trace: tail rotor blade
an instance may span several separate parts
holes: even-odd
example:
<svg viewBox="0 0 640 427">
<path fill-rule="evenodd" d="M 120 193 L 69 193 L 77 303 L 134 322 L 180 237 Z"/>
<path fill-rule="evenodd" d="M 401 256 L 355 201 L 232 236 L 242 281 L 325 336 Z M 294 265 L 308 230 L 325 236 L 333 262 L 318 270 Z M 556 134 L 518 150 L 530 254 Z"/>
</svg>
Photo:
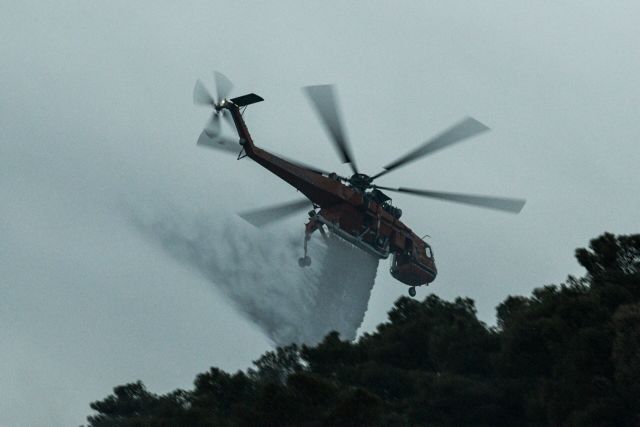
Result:
<svg viewBox="0 0 640 427">
<path fill-rule="evenodd" d="M 321 120 L 335 147 L 336 148 L 343 163 L 349 163 L 354 173 L 358 173 L 358 171 L 352 151 L 342 126 L 336 98 L 333 85 L 319 85 L 317 86 L 309 86 L 303 88 Z"/>
<path fill-rule="evenodd" d="M 233 85 L 229 79 L 220 72 L 214 71 L 214 76 L 216 88 L 217 96 L 218 97 L 217 101 L 219 102 L 228 97 L 230 93 L 233 88 Z"/>
<path fill-rule="evenodd" d="M 221 131 L 219 113 L 214 112 L 211 117 L 204 130 L 204 131 L 211 139 L 219 135 Z"/>
<path fill-rule="evenodd" d="M 375 188 L 379 188 L 384 190 L 410 194 L 437 199 L 476 206 L 486 208 L 514 213 L 519 213 L 527 201 L 523 199 L 516 199 L 500 197 L 475 195 L 455 193 L 441 192 L 400 187 L 398 188 L 392 188 L 380 186 L 375 186 Z"/>
<path fill-rule="evenodd" d="M 193 100 L 194 104 L 201 105 L 214 105 L 214 99 L 204 85 L 201 80 L 197 80 L 194 88 L 193 95 Z"/>
<path fill-rule="evenodd" d="M 395 169 L 442 149 L 464 140 L 482 132 L 489 130 L 489 128 L 480 122 L 473 118 L 467 117 L 435 137 L 429 140 L 417 148 L 384 167 L 385 171 L 381 172 L 373 177 L 373 179 L 377 178 Z"/>
<path fill-rule="evenodd" d="M 260 227 L 283 219 L 292 215 L 298 212 L 312 207 L 311 202 L 307 199 L 302 199 L 279 204 L 267 207 L 241 213 L 238 215 L 256 227 Z"/>
<path fill-rule="evenodd" d="M 236 129 L 234 120 L 230 113 L 226 110 L 222 110 L 221 113 L 223 116 L 223 117 L 227 122 L 231 128 L 235 130 Z"/>
<path fill-rule="evenodd" d="M 237 139 L 226 137 L 218 136 L 220 137 L 210 137 L 204 130 L 198 138 L 197 145 L 218 150 L 223 151 L 237 155 L 239 152 L 241 147 L 240 146 Z"/>
</svg>

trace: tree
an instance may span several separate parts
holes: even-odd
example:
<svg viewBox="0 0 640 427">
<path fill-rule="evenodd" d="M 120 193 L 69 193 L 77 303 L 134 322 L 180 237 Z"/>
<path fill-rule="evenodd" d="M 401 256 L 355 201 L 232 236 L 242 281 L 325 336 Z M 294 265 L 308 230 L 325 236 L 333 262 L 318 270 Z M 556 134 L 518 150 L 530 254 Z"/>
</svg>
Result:
<svg viewBox="0 0 640 427">
<path fill-rule="evenodd" d="M 286 346 L 263 354 L 248 371 L 229 374 L 215 367 L 196 377 L 193 390 L 179 390 L 160 396 L 149 392 L 140 381 L 116 387 L 112 395 L 90 405 L 96 413 L 87 418 L 90 426 L 405 426 L 421 425 L 437 426 L 615 426 L 632 427 L 640 424 L 640 235 L 618 236 L 606 233 L 591 241 L 589 247 L 576 250 L 576 259 L 588 271 L 584 278 L 569 277 L 564 284 L 539 287 L 529 296 L 508 296 L 497 308 L 497 327 L 491 328 L 478 320 L 473 301 L 464 297 L 447 302 L 431 294 L 422 301 L 401 297 L 389 312 L 388 321 L 356 342 L 342 340 L 337 332 L 330 333 L 317 346 Z"/>
</svg>

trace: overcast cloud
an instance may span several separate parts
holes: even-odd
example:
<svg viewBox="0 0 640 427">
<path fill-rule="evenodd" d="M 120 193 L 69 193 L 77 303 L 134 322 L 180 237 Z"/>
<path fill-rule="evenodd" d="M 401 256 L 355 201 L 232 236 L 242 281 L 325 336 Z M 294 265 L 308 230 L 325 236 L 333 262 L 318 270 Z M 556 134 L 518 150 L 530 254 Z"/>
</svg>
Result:
<svg viewBox="0 0 640 427">
<path fill-rule="evenodd" d="M 420 299 L 431 291 L 447 299 L 460 295 L 475 298 L 482 319 L 492 324 L 495 306 L 508 294 L 528 293 L 535 286 L 560 282 L 570 273 L 583 274 L 573 259 L 573 250 L 605 230 L 617 233 L 638 233 L 639 196 L 640 73 L 638 3 L 575 2 L 535 4 L 528 2 L 404 2 L 402 7 L 388 2 L 289 2 L 273 3 L 76 1 L 44 2 L 0 0 L 0 340 L 0 425 L 78 425 L 89 412 L 88 402 L 107 396 L 113 386 L 141 378 L 156 393 L 189 386 L 195 375 L 213 365 L 229 370 L 244 369 L 273 343 L 202 271 L 174 254 L 134 223 L 131 209 L 155 213 L 158 218 L 176 218 L 169 205 L 187 222 L 209 217 L 212 231 L 235 221 L 231 213 L 296 198 L 296 191 L 248 160 L 241 161 L 194 146 L 209 113 L 190 104 L 195 79 L 211 80 L 211 69 L 222 70 L 236 85 L 236 94 L 255 91 L 267 100 L 250 108 L 245 116 L 257 145 L 345 174 L 299 87 L 312 84 L 337 83 L 346 127 L 361 169 L 370 173 L 468 114 L 492 128 L 490 132 L 385 176 L 381 184 L 527 198 L 528 202 L 519 216 L 403 196 L 394 200 L 405 212 L 403 219 L 420 235 L 430 234 L 440 275 L 429 288 L 417 291 Z M 362 330 L 372 330 L 406 288 L 389 277 L 388 262 L 381 262 Z M 276 246 L 302 235 L 303 214 L 267 232 Z M 235 243 L 228 233 L 220 245 Z"/>
</svg>

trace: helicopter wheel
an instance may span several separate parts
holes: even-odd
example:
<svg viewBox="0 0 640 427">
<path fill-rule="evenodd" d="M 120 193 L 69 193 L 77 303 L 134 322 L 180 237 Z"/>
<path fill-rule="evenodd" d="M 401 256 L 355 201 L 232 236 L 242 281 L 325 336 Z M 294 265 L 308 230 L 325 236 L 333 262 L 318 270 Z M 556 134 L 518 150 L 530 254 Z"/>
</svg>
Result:
<svg viewBox="0 0 640 427">
<path fill-rule="evenodd" d="M 408 292 L 411 297 L 415 297 L 416 295 L 416 291 L 415 287 L 411 286 L 413 287 L 410 287 Z"/>
<path fill-rule="evenodd" d="M 311 265 L 311 259 L 309 256 L 305 256 L 298 259 L 299 266 L 302 267 L 307 267 Z"/>
</svg>

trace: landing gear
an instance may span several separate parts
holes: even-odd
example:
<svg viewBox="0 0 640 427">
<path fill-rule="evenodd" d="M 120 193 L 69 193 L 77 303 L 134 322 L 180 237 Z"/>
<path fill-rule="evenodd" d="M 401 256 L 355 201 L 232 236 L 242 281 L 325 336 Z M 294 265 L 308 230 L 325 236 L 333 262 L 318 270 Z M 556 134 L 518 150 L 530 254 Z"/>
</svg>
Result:
<svg viewBox="0 0 640 427">
<path fill-rule="evenodd" d="M 410 287 L 408 292 L 411 297 L 415 297 L 416 295 L 416 290 L 414 286 Z"/>
<path fill-rule="evenodd" d="M 305 225 L 304 250 L 304 256 L 298 259 L 298 263 L 300 267 L 307 267 L 311 265 L 311 259 L 308 255 L 308 242 L 310 239 L 312 234 L 316 229 L 320 229 L 324 236 L 324 231 L 321 227 L 321 223 L 315 219 L 315 211 L 309 212 L 310 218 L 309 222 Z"/>
<path fill-rule="evenodd" d="M 298 263 L 300 267 L 307 267 L 311 265 L 311 259 L 309 256 L 305 256 L 298 259 Z"/>
<path fill-rule="evenodd" d="M 304 256 L 298 259 L 298 262 L 299 266 L 303 268 L 311 265 L 311 259 L 308 255 L 308 249 L 307 244 L 310 239 L 311 234 L 307 232 L 306 234 L 305 232 L 304 247 Z"/>
</svg>

